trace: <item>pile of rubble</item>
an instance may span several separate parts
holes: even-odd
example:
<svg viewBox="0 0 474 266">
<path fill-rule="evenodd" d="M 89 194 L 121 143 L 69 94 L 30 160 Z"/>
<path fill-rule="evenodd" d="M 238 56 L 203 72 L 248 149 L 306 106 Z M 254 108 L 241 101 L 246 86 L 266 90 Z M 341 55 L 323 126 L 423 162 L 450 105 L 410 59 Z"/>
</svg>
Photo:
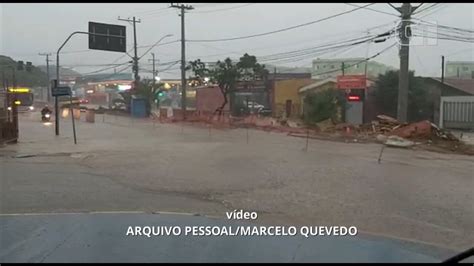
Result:
<svg viewBox="0 0 474 266">
<path fill-rule="evenodd" d="M 370 123 L 360 125 L 356 125 L 345 123 L 334 124 L 330 119 L 317 123 L 317 125 L 319 132 L 330 133 L 334 133 L 341 132 L 345 135 L 349 135 L 359 138 L 373 138 L 388 145 L 393 143 L 393 146 L 406 147 L 415 145 L 414 141 L 431 143 L 437 141 L 459 142 L 459 139 L 452 134 L 439 128 L 434 124 L 427 120 L 411 123 L 403 123 L 392 117 L 385 115 L 378 115 L 375 120 Z"/>
<path fill-rule="evenodd" d="M 434 124 L 427 120 L 411 123 L 404 123 L 400 122 L 394 118 L 384 115 L 378 115 L 376 121 L 372 121 L 371 123 L 362 125 L 360 128 L 361 131 L 364 131 L 370 134 L 380 135 L 381 134 L 389 136 L 397 136 L 402 138 L 420 140 L 435 140 L 440 139 L 450 141 L 458 141 L 460 140 L 450 133 L 439 128 Z"/>
</svg>

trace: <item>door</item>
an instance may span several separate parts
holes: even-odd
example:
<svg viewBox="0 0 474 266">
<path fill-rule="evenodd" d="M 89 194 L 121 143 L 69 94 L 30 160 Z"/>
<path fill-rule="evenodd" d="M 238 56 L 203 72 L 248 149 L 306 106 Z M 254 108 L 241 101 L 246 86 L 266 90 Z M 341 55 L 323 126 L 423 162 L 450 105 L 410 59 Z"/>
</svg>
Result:
<svg viewBox="0 0 474 266">
<path fill-rule="evenodd" d="M 291 116 L 292 104 L 292 100 L 286 100 L 286 116 L 289 117 Z"/>
</svg>

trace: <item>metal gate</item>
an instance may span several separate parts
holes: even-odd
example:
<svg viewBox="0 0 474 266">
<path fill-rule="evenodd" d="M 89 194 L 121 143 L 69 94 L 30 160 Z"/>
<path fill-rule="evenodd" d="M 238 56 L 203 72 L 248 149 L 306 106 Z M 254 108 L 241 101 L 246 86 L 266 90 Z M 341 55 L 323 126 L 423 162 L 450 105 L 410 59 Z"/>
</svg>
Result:
<svg viewBox="0 0 474 266">
<path fill-rule="evenodd" d="M 440 128 L 459 129 L 467 129 L 474 130 L 474 96 L 445 96 L 441 97 L 440 112 Z"/>
</svg>

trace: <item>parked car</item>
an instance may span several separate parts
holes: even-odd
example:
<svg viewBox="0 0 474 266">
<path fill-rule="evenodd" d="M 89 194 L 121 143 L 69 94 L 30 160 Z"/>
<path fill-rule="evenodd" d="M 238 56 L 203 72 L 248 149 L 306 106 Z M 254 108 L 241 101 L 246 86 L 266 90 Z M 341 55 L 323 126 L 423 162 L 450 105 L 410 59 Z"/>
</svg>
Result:
<svg viewBox="0 0 474 266">
<path fill-rule="evenodd" d="M 264 106 L 256 102 L 252 101 L 248 101 L 247 103 L 247 107 L 250 109 L 259 110 L 259 109 L 263 109 L 264 107 Z M 245 106 L 245 102 L 244 100 L 244 104 Z"/>
</svg>

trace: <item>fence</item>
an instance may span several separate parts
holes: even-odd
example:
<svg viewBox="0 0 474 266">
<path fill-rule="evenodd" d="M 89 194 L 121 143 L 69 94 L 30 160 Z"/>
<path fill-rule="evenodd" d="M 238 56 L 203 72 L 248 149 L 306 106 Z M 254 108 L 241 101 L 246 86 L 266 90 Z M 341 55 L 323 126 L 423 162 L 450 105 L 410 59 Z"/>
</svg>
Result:
<svg viewBox="0 0 474 266">
<path fill-rule="evenodd" d="M 17 108 L 13 106 L 13 109 L 9 109 L 10 104 L 9 103 L 9 96 L 6 92 L 2 91 L 0 94 L 0 144 L 10 142 L 15 142 L 18 138 L 18 115 Z"/>
<path fill-rule="evenodd" d="M 459 129 L 467 129 L 474 130 L 474 96 L 445 96 L 441 97 L 440 112 L 440 128 Z"/>
</svg>

